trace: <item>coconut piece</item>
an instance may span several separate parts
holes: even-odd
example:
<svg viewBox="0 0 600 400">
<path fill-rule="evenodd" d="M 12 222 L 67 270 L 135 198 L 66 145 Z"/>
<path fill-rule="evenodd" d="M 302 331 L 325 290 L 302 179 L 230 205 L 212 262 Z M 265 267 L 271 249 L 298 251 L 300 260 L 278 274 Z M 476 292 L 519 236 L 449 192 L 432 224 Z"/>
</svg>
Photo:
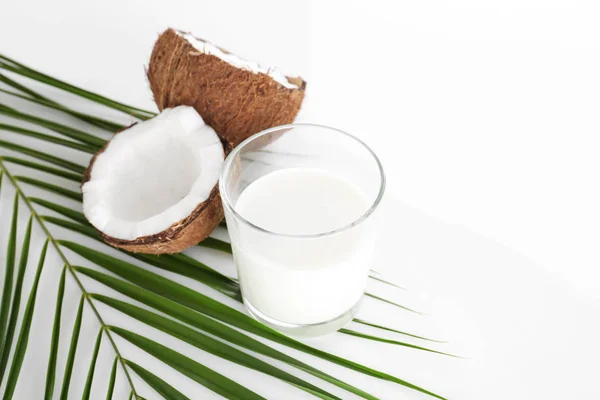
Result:
<svg viewBox="0 0 600 400">
<path fill-rule="evenodd" d="M 218 136 L 210 126 L 206 125 L 198 113 L 191 107 L 182 106 L 164 109 L 157 117 L 131 126 L 115 135 L 92 159 L 85 173 L 82 187 L 84 215 L 108 244 L 134 252 L 158 254 L 178 252 L 206 238 L 224 217 L 217 186 L 220 168 L 224 158 L 224 150 Z"/>
<path fill-rule="evenodd" d="M 206 123 L 215 129 L 223 141 L 227 150 L 232 148 L 253 134 L 268 128 L 293 122 L 303 101 L 306 84 L 300 77 L 287 77 L 275 69 L 261 67 L 256 63 L 244 60 L 206 41 L 197 38 L 188 33 L 168 29 L 159 36 L 152 53 L 147 73 L 156 104 L 160 110 L 179 105 L 193 106 L 200 114 Z"/>
</svg>

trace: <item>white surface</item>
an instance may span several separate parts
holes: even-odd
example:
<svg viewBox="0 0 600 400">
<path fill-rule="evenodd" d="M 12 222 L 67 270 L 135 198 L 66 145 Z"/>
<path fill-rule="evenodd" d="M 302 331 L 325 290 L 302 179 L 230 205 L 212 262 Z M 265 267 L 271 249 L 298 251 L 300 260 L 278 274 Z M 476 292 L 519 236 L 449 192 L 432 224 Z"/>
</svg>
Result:
<svg viewBox="0 0 600 400">
<path fill-rule="evenodd" d="M 0 17 L 0 48 L 3 53 L 74 83 L 136 105 L 151 107 L 151 96 L 142 70 L 158 32 L 168 26 L 189 30 L 246 58 L 302 75 L 309 84 L 302 120 L 330 124 L 361 136 L 380 155 L 389 179 L 383 227 L 388 233 L 377 268 L 411 290 L 394 296 L 405 297 L 431 312 L 425 332 L 450 339 L 454 350 L 469 357 L 465 362 L 377 344 L 370 344 L 337 335 L 314 344 L 421 384 L 455 399 L 600 398 L 596 369 L 600 353 L 600 246 L 599 123 L 600 89 L 600 5 L 593 1 L 553 0 L 417 2 L 286 2 L 266 1 L 166 2 L 162 1 L 46 2 L 23 1 L 4 3 Z M 201 354 L 206 359 L 261 393 L 276 399 L 304 398 L 302 393 L 288 386 Z M 386 399 L 419 398 L 414 393 L 328 365 L 326 369 Z M 362 316 L 416 331 L 424 319 L 367 302 Z M 104 359 L 108 371 L 112 356 Z"/>
</svg>

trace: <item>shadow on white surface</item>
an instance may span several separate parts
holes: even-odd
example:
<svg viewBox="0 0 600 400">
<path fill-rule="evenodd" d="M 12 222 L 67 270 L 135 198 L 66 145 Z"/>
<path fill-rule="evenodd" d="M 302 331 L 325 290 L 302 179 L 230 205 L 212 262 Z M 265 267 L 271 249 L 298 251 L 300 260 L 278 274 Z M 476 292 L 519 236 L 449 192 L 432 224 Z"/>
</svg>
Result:
<svg viewBox="0 0 600 400">
<path fill-rule="evenodd" d="M 600 389 L 595 383 L 595 370 L 600 354 L 600 307 L 551 275 L 527 258 L 498 243 L 483 237 L 461 226 L 446 224 L 388 198 L 380 213 L 382 233 L 379 238 L 378 261 L 374 264 L 387 276 L 409 289 L 410 296 L 418 299 L 429 315 L 417 318 L 427 319 L 427 334 L 449 340 L 452 351 L 468 359 L 461 360 L 438 357 L 426 358 L 413 352 L 403 352 L 401 358 L 383 348 L 364 358 L 405 378 L 420 383 L 453 399 L 536 399 L 541 398 L 564 399 L 600 398 Z M 378 320 L 408 330 L 420 325 L 403 326 L 402 322 L 392 321 L 379 306 Z"/>
</svg>

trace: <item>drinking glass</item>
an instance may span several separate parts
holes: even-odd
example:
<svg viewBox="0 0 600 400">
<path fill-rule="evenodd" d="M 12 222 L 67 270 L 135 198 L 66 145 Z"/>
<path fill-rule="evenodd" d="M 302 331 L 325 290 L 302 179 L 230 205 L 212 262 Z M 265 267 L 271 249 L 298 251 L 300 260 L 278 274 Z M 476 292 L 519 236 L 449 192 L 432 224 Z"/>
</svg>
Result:
<svg viewBox="0 0 600 400">
<path fill-rule="evenodd" d="M 376 232 L 373 215 L 381 200 L 385 189 L 385 177 L 381 163 L 372 150 L 359 139 L 338 129 L 319 125 L 298 123 L 271 128 L 256 134 L 244 141 L 230 153 L 223 164 L 219 186 L 245 307 L 254 318 L 282 332 L 297 336 L 318 336 L 338 330 L 354 318 L 357 312 L 367 283 L 374 247 Z M 292 234 L 270 230 L 247 219 L 236 206 L 241 194 L 255 181 L 269 174 L 291 168 L 321 172 L 340 179 L 354 187 L 364 200 L 365 208 L 360 216 L 342 225 L 326 231 L 309 234 Z M 299 201 L 294 203 L 294 212 L 302 213 L 302 196 L 313 191 L 297 194 Z M 342 201 L 324 207 L 343 207 Z"/>
</svg>

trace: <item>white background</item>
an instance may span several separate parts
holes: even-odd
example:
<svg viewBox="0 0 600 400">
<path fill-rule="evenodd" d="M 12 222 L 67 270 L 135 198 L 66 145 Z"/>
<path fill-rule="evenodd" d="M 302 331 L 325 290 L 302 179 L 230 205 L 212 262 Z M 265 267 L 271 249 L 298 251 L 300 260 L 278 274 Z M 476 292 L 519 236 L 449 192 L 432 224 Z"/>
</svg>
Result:
<svg viewBox="0 0 600 400">
<path fill-rule="evenodd" d="M 316 341 L 315 345 L 387 371 L 456 399 L 600 399 L 597 377 L 600 355 L 600 77 L 600 4 L 573 0 L 527 0 L 430 2 L 342 1 L 329 2 L 239 1 L 104 1 L 100 2 L 32 1 L 4 2 L 0 14 L 0 52 L 80 86 L 135 105 L 153 108 L 144 70 L 155 38 L 167 26 L 191 31 L 242 56 L 304 76 L 309 85 L 301 120 L 338 126 L 366 140 L 381 157 L 388 176 L 388 191 L 380 216 L 383 223 L 377 269 L 411 290 L 404 294 L 377 288 L 427 310 L 430 315 L 417 319 L 390 308 L 367 303 L 361 317 L 452 340 L 449 349 L 469 358 L 452 360 L 377 344 L 364 344 L 337 335 Z M 422 398 L 410 392 L 331 367 L 338 375 L 353 380 L 385 399 Z M 304 394 L 267 383 L 257 389 L 272 399 L 303 398 Z M 237 367 L 231 374 L 243 380 L 246 372 Z"/>
</svg>

